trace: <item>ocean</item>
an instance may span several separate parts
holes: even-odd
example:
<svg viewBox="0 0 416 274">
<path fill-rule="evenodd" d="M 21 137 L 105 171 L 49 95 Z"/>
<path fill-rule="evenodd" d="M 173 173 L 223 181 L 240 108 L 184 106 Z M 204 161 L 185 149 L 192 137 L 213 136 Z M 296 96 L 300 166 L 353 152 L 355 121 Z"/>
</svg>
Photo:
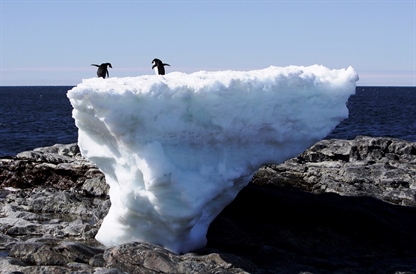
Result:
<svg viewBox="0 0 416 274">
<path fill-rule="evenodd" d="M 65 93 L 73 86 L 25 86 L 23 87 L 0 87 L 0 157 L 13 156 L 20 152 L 40 147 L 51 146 L 55 144 L 67 144 L 77 142 L 77 130 L 72 115 L 72 107 Z M 416 142 L 416 87 L 356 87 L 356 94 L 348 99 L 349 117 L 340 123 L 326 138 L 352 139 L 360 135 L 393 137 Z"/>
</svg>

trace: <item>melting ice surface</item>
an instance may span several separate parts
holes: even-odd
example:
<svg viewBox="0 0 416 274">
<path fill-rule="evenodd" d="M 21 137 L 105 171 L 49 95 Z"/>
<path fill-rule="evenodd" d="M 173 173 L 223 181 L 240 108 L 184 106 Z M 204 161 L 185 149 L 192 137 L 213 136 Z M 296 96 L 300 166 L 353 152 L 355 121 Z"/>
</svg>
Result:
<svg viewBox="0 0 416 274">
<path fill-rule="evenodd" d="M 132 241 L 145 241 L 160 245 L 177 253 L 183 253 L 205 246 L 208 226 L 221 211 L 251 179 L 254 172 L 264 164 L 281 162 L 297 155 L 328 134 L 342 120 L 348 116 L 347 101 L 350 95 L 354 94 L 358 76 L 352 68 L 331 70 L 322 66 L 315 65 L 307 67 L 292 66 L 286 67 L 273 67 L 252 71 L 226 71 L 210 72 L 202 71 L 190 74 L 175 72 L 164 76 L 150 75 L 135 77 L 102 79 L 98 78 L 87 79 L 67 93 L 74 110 L 73 116 L 79 130 L 78 143 L 84 156 L 96 164 L 103 172 L 110 187 L 111 208 L 95 238 L 105 245 L 111 246 Z"/>
</svg>

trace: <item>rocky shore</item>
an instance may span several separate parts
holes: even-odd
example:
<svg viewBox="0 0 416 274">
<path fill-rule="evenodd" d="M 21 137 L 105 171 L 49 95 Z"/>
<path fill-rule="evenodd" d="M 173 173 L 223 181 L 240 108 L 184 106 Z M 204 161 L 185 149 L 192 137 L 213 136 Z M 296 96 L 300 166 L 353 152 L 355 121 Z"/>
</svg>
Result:
<svg viewBox="0 0 416 274">
<path fill-rule="evenodd" d="M 93 239 L 109 207 L 108 188 L 103 175 L 96 166 L 82 157 L 76 144 L 58 145 L 20 153 L 0 160 L 0 273 L 7 273 L 369 273 L 416 273 L 416 143 L 390 138 L 362 137 L 351 140 L 322 140 L 298 156 L 278 165 L 268 165 L 258 171 L 249 185 L 241 191 L 233 202 L 223 210 L 211 225 L 207 235 L 208 243 L 205 248 L 186 254 L 176 255 L 161 247 L 148 243 L 135 242 L 107 248 Z"/>
</svg>

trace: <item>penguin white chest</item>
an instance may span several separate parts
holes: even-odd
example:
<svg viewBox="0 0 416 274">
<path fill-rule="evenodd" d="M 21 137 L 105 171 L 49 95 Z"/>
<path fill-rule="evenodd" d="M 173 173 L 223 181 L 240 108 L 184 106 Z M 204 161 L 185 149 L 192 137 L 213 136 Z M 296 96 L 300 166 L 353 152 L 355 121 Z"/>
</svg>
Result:
<svg viewBox="0 0 416 274">
<path fill-rule="evenodd" d="M 152 63 L 153 67 L 153 69 L 156 75 L 159 75 L 159 71 L 158 66 L 156 63 L 156 62 L 153 61 Z"/>
</svg>

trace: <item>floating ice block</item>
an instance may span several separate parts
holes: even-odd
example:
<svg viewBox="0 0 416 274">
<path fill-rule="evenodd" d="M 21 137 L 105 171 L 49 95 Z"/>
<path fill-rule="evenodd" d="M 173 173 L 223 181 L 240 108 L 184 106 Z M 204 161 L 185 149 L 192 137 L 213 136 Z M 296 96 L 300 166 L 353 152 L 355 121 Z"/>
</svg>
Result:
<svg viewBox="0 0 416 274">
<path fill-rule="evenodd" d="M 292 66 L 286 67 L 270 67 L 262 70 L 240 71 L 197 72 L 190 74 L 175 72 L 163 76 L 153 75 L 134 77 L 102 79 L 98 78 L 86 79 L 67 93 L 73 108 L 73 117 L 79 130 L 78 143 L 83 155 L 96 164 L 104 174 L 110 187 L 111 208 L 96 236 L 97 240 L 109 247 L 131 241 L 145 241 L 160 245 L 176 253 L 183 253 L 205 246 L 208 226 L 222 209 L 234 199 L 239 190 L 248 184 L 254 172 L 264 164 L 277 164 L 297 155 L 332 131 L 338 123 L 348 116 L 347 101 L 350 95 L 354 94 L 358 76 L 352 68 L 331 70 L 322 66 L 315 65 L 307 67 Z"/>
</svg>

